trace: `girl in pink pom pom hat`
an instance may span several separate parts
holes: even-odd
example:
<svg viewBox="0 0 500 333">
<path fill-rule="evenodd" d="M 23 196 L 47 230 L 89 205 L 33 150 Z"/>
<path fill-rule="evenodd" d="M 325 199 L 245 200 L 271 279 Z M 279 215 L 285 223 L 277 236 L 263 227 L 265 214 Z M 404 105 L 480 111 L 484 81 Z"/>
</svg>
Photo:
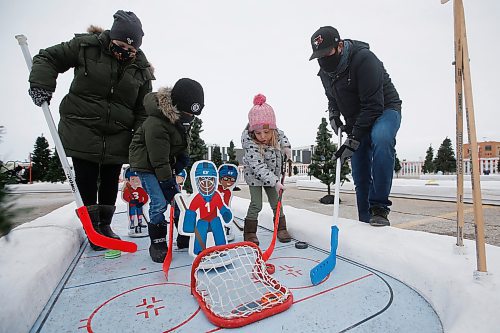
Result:
<svg viewBox="0 0 500 333">
<path fill-rule="evenodd" d="M 256 234 L 258 222 L 258 215 L 262 209 L 262 188 L 265 192 L 275 216 L 279 190 L 285 190 L 281 180 L 282 164 L 291 157 L 291 145 L 283 131 L 277 128 L 274 110 L 266 101 L 266 96 L 259 94 L 254 97 L 252 109 L 248 113 L 248 124 L 242 134 L 241 140 L 244 151 L 243 161 L 245 182 L 249 185 L 251 200 L 244 223 L 244 240 L 260 245 Z M 280 242 L 290 242 L 291 238 L 287 230 L 285 217 L 281 207 L 277 237 Z"/>
</svg>

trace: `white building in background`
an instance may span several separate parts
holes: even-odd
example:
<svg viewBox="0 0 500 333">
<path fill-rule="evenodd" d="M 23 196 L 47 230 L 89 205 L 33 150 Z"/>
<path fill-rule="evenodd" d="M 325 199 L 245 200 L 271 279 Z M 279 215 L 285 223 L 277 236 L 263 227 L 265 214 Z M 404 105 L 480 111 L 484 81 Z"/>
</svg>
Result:
<svg viewBox="0 0 500 333">
<path fill-rule="evenodd" d="M 400 177 L 410 177 L 408 178 L 416 177 L 418 178 L 422 173 L 422 169 L 424 162 L 422 161 L 410 161 L 402 160 L 404 161 L 400 161 L 401 166 L 401 170 L 399 172 L 397 176 Z"/>
</svg>

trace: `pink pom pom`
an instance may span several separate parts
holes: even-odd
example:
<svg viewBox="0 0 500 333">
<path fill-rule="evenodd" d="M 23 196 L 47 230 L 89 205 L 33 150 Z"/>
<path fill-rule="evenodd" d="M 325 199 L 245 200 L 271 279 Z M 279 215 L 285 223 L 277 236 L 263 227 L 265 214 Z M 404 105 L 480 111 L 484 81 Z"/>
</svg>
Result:
<svg viewBox="0 0 500 333">
<path fill-rule="evenodd" d="M 259 94 L 255 96 L 253 102 L 254 105 L 261 105 L 265 103 L 266 102 L 266 98 L 263 94 Z"/>
</svg>

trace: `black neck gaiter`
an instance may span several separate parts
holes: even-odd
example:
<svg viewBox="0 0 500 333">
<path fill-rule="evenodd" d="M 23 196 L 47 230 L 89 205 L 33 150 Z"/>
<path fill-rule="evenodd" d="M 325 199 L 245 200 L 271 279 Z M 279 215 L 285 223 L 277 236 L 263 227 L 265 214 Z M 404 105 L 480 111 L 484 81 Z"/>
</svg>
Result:
<svg viewBox="0 0 500 333">
<path fill-rule="evenodd" d="M 319 57 L 318 62 L 321 68 L 326 72 L 330 73 L 334 72 L 337 68 L 340 62 L 341 58 L 341 54 L 337 51 L 335 54 L 325 57 L 320 58 Z"/>
</svg>

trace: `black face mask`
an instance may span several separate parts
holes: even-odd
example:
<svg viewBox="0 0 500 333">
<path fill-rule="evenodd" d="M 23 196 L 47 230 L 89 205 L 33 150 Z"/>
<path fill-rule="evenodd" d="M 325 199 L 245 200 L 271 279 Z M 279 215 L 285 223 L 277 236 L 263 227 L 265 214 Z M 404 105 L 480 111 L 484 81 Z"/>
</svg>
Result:
<svg viewBox="0 0 500 333">
<path fill-rule="evenodd" d="M 134 58 L 135 58 L 135 53 L 121 47 L 113 43 L 111 43 L 110 50 L 113 53 L 115 53 L 120 56 L 118 56 L 118 60 L 121 62 L 126 62 Z"/>
<path fill-rule="evenodd" d="M 325 71 L 329 73 L 334 72 L 337 68 L 337 67 L 340 62 L 341 58 L 341 54 L 337 50 L 335 54 L 325 57 L 320 58 L 319 57 L 318 62 L 321 68 Z"/>
<path fill-rule="evenodd" d="M 191 114 L 185 112 L 181 112 L 179 120 L 180 123 L 184 125 L 191 125 L 191 124 L 194 120 L 195 116 Z"/>
<path fill-rule="evenodd" d="M 182 126 L 182 127 L 185 131 L 187 134 L 189 132 L 193 121 L 194 121 L 195 116 L 191 114 L 183 112 L 180 112 L 180 116 L 178 122 L 178 124 Z"/>
</svg>

